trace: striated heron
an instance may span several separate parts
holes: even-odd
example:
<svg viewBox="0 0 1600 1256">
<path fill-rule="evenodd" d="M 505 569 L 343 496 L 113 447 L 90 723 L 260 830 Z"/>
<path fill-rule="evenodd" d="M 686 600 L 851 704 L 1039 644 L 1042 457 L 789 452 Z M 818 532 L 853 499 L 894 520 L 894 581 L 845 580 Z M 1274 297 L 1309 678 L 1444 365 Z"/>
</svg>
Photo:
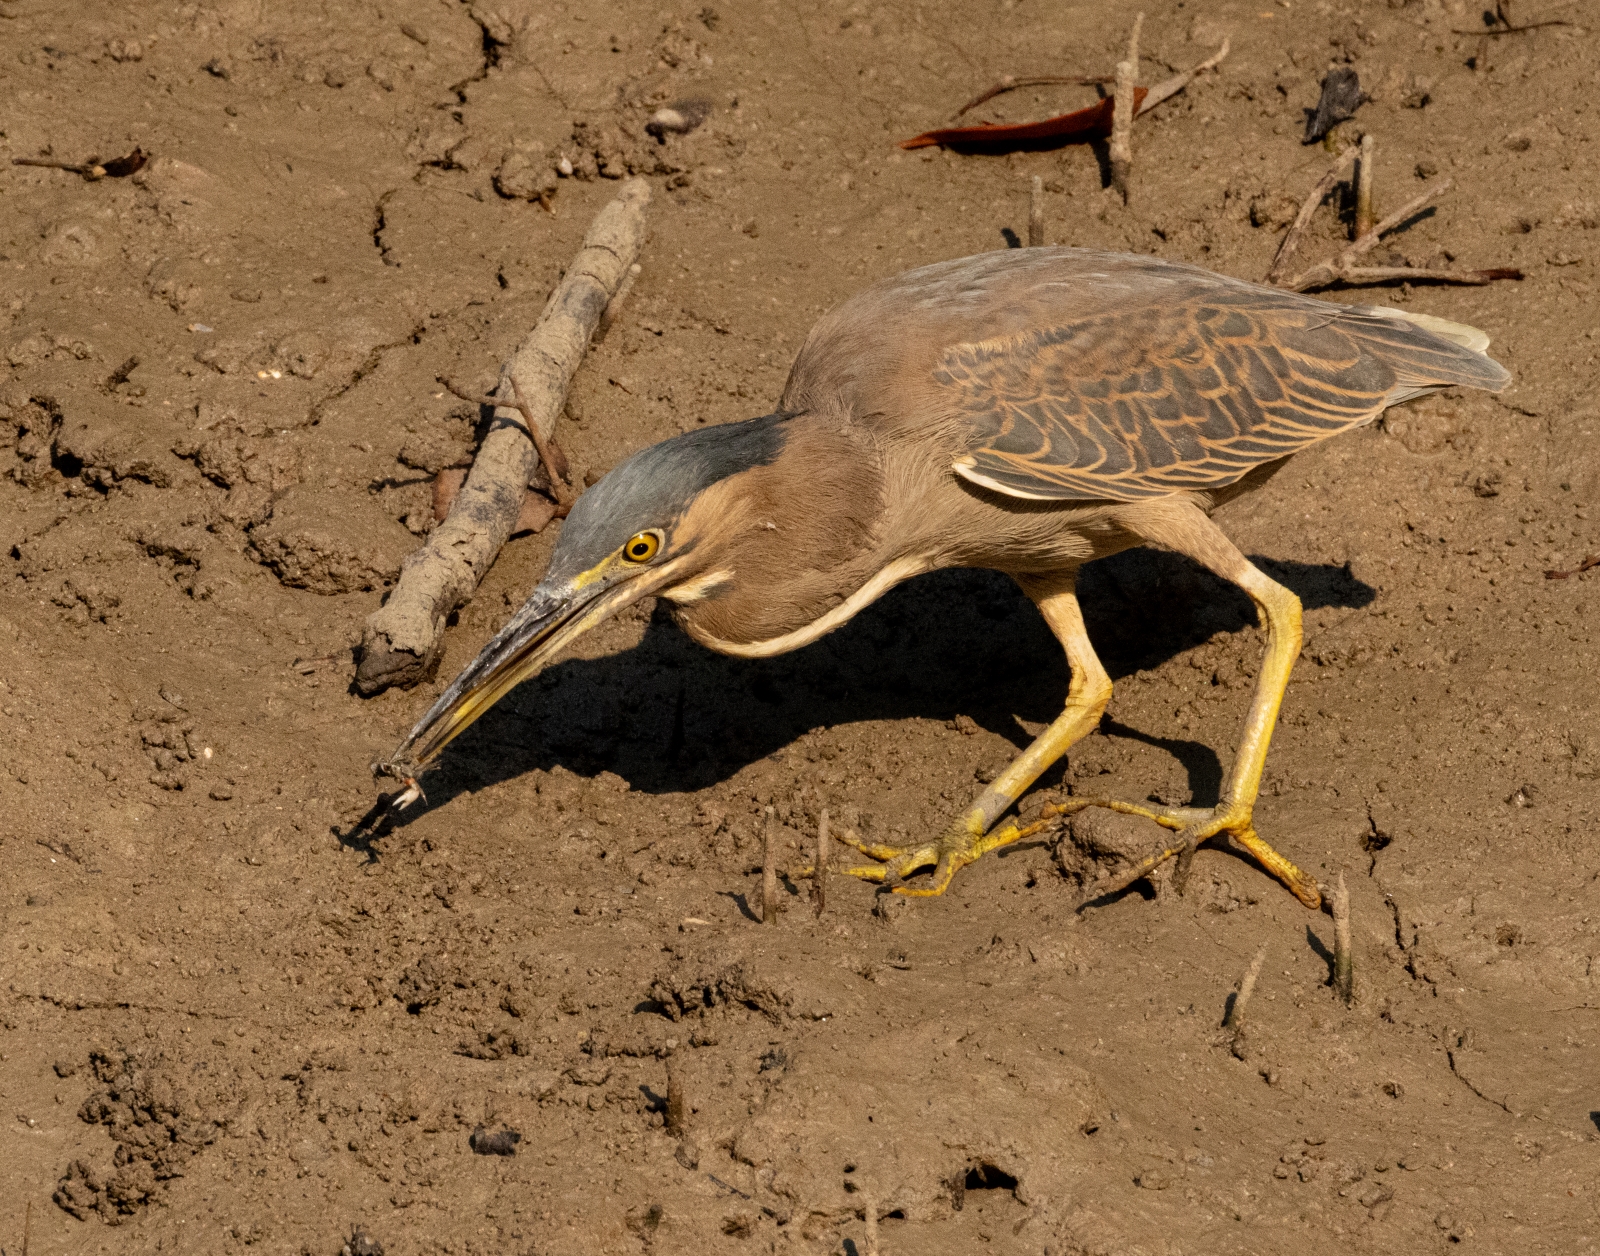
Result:
<svg viewBox="0 0 1600 1256">
<path fill-rule="evenodd" d="M 1074 586 L 1082 564 L 1145 543 L 1183 554 L 1245 591 L 1257 607 L 1269 638 L 1235 759 L 1215 808 L 1160 807 L 1075 797 L 1054 812 L 1099 805 L 1146 817 L 1175 832 L 1139 869 L 1177 856 L 1180 886 L 1196 844 L 1226 834 L 1311 908 L 1321 904 L 1318 883 L 1256 836 L 1251 817 L 1273 728 L 1301 639 L 1300 601 L 1250 563 L 1209 518 L 1214 507 L 1262 484 L 1298 450 L 1375 419 L 1388 407 L 1447 386 L 1503 389 L 1509 372 L 1484 354 L 1489 339 L 1475 329 L 1396 309 L 1338 305 L 1152 258 L 1068 248 L 1000 251 L 924 267 L 878 283 L 821 318 L 800 351 L 775 414 L 679 435 L 635 454 L 580 497 L 566 520 L 545 577 L 501 631 L 456 678 L 377 773 L 404 781 L 399 806 L 417 797 L 416 775 L 492 704 L 594 625 L 648 595 L 667 599 L 690 637 L 723 654 L 762 658 L 797 649 L 836 628 L 901 581 L 943 567 L 987 567 L 1009 574 L 1035 603 L 1066 651 L 1072 676 L 1064 712 L 938 836 L 902 847 L 854 843 L 872 862 L 847 871 L 909 894 L 942 894 L 957 869 L 1037 828 L 997 823 L 1041 773 L 1098 724 L 1113 687 L 1086 634 Z M 929 866 L 933 876 L 917 889 L 903 879 Z"/>
</svg>

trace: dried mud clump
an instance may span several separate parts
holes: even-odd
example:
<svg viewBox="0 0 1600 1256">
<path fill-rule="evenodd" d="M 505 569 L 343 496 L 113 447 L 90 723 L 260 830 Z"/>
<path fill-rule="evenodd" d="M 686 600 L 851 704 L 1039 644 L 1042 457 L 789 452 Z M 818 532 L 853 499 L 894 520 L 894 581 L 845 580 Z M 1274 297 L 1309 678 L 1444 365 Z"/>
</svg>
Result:
<svg viewBox="0 0 1600 1256">
<path fill-rule="evenodd" d="M 52 1196 L 57 1205 L 82 1221 L 96 1215 L 109 1224 L 119 1224 L 159 1198 L 165 1182 L 183 1175 L 185 1164 L 215 1140 L 220 1123 L 158 1061 L 147 1067 L 118 1050 L 95 1050 L 90 1053 L 90 1066 L 105 1088 L 89 1096 L 79 1111 L 80 1120 L 109 1128 L 115 1148 L 111 1168 L 102 1169 L 82 1158 L 71 1161 Z"/>
<path fill-rule="evenodd" d="M 792 994 L 776 987 L 748 969 L 744 963 L 735 963 L 711 975 L 675 973 L 657 977 L 651 984 L 649 996 L 671 1020 L 677 1021 L 689 1016 L 699 1016 L 723 1007 L 742 1007 L 759 1012 L 776 1023 L 789 1014 L 794 1001 Z"/>
<path fill-rule="evenodd" d="M 493 184 L 497 193 L 504 198 L 535 201 L 548 208 L 559 186 L 555 160 L 547 154 L 515 149 L 505 154 L 493 178 Z"/>
<path fill-rule="evenodd" d="M 387 587 L 396 579 L 402 558 L 414 546 L 409 533 L 367 501 L 335 502 L 290 489 L 275 501 L 269 520 L 250 528 L 251 555 L 274 572 L 284 585 L 326 595 L 371 591 Z"/>
<path fill-rule="evenodd" d="M 61 424 L 60 410 L 52 398 L 44 396 L 30 396 L 18 388 L 0 394 L 0 464 L 5 466 L 5 473 L 22 485 L 32 488 L 44 483 L 54 472 L 53 454 L 55 438 Z"/>
<path fill-rule="evenodd" d="M 173 446 L 173 454 L 191 461 L 206 478 L 229 493 L 219 513 L 222 519 L 239 527 L 249 528 L 269 518 L 275 497 L 300 481 L 301 463 L 297 449 L 280 441 L 247 434 L 242 428 L 230 426 L 206 436 L 183 439 Z"/>
<path fill-rule="evenodd" d="M 193 767 L 204 762 L 204 748 L 197 733 L 195 721 L 179 708 L 166 704 L 159 709 L 134 712 L 139 726 L 140 742 L 151 763 L 150 781 L 161 789 L 175 791 L 184 789 L 189 782 L 189 774 Z"/>
</svg>

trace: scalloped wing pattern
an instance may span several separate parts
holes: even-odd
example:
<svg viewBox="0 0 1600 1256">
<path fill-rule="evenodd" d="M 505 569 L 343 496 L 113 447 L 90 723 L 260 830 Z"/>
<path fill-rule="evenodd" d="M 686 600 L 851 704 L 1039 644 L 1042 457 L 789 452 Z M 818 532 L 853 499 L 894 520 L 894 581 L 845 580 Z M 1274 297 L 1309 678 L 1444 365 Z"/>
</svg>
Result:
<svg viewBox="0 0 1600 1256">
<path fill-rule="evenodd" d="M 1510 377 L 1494 361 L 1405 320 L 1354 307 L 1312 306 L 1302 298 L 1252 288 L 1187 294 L 1170 302 L 1124 308 L 1000 339 L 955 345 L 944 352 L 933 374 L 946 402 L 969 429 L 968 453 L 954 462 L 962 477 L 1009 495 L 1034 499 L 1131 501 L 1231 484 L 1256 467 L 1377 417 L 1389 403 L 1451 384 L 1497 389 Z"/>
</svg>

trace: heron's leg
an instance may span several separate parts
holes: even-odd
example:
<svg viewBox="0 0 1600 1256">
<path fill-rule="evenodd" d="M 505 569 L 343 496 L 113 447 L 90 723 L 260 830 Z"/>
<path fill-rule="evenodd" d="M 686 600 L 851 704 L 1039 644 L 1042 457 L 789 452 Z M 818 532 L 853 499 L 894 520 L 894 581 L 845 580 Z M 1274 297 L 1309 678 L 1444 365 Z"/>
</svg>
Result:
<svg viewBox="0 0 1600 1256">
<path fill-rule="evenodd" d="M 864 879 L 891 882 L 898 893 L 920 896 L 943 894 L 957 870 L 992 850 L 1032 835 L 1052 822 L 1054 814 L 1044 822 L 1023 827 L 1011 822 L 990 834 L 989 829 L 1070 746 L 1097 727 L 1112 693 L 1112 685 L 1088 638 L 1075 592 L 1075 570 L 1050 578 L 1021 578 L 1018 582 L 1036 604 L 1065 649 L 1072 672 L 1065 711 L 1041 733 L 948 829 L 933 841 L 911 847 L 893 847 L 843 839 L 879 863 L 843 870 Z M 928 887 L 912 889 L 896 883 L 902 878 L 931 864 L 935 869 Z"/>
<path fill-rule="evenodd" d="M 1190 808 L 1154 810 L 1117 804 L 1115 809 L 1144 815 L 1178 831 L 1178 837 L 1112 882 L 1093 887 L 1096 897 L 1132 882 L 1169 858 L 1179 859 L 1176 881 L 1181 889 L 1195 845 L 1223 833 L 1238 843 L 1310 908 L 1320 907 L 1321 897 L 1317 882 L 1257 836 L 1251 820 L 1271 738 L 1301 640 L 1301 606 L 1297 597 L 1257 569 L 1196 506 L 1175 501 L 1137 521 L 1139 531 L 1149 539 L 1192 557 L 1245 591 L 1256 604 L 1269 639 L 1233 765 L 1217 806 L 1208 812 Z M 1075 798 L 1063 810 L 1107 803 Z"/>
</svg>

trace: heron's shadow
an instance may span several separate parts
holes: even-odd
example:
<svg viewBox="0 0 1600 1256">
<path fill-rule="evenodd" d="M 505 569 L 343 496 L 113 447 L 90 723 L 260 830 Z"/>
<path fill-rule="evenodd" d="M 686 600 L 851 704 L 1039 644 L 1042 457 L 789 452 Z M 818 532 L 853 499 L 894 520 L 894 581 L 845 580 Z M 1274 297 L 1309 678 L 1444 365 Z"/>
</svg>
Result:
<svg viewBox="0 0 1600 1256">
<path fill-rule="evenodd" d="M 703 649 L 684 635 L 660 606 L 639 645 L 615 655 L 561 662 L 501 701 L 451 746 L 426 781 L 433 808 L 465 792 L 558 764 L 588 777 L 609 770 L 646 793 L 678 793 L 712 786 L 818 728 L 911 718 L 946 721 L 963 714 L 1021 747 L 1030 739 L 1020 722 L 1047 723 L 1061 712 L 1069 678 L 1063 652 L 1030 602 L 1007 577 L 985 570 L 952 570 L 929 574 L 894 590 L 840 629 L 798 652 L 764 661 L 729 658 Z M 1156 666 L 1219 633 L 1234 632 L 1256 621 L 1247 595 L 1180 556 L 1141 547 L 1089 565 L 1082 572 L 1078 589 L 1091 639 L 1113 679 Z M 1306 608 L 1365 606 L 1376 594 L 1345 567 L 1256 558 L 1256 564 L 1299 596 Z M 1215 794 L 1222 778 L 1217 756 L 1208 746 L 1120 727 L 1110 730 L 1167 749 L 1185 765 L 1196 798 Z"/>
</svg>

